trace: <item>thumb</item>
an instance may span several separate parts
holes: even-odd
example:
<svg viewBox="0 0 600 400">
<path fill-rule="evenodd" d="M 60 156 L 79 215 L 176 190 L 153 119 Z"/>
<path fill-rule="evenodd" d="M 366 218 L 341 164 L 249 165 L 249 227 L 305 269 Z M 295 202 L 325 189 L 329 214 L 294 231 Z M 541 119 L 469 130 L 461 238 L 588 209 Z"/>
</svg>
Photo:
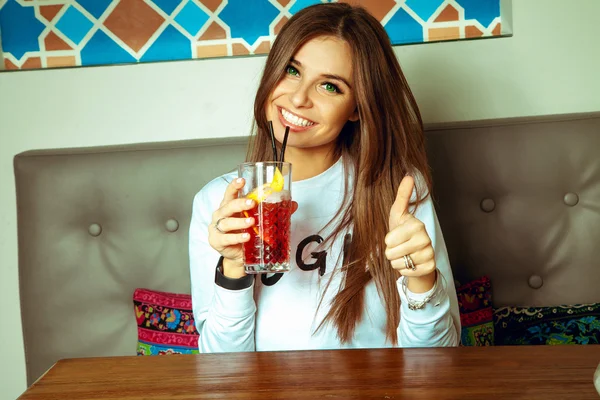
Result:
<svg viewBox="0 0 600 400">
<path fill-rule="evenodd" d="M 396 198 L 392 206 L 390 211 L 389 224 L 390 230 L 394 229 L 400 224 L 401 218 L 404 215 L 408 212 L 408 207 L 414 188 L 414 178 L 408 175 L 403 178 L 400 184 L 398 189 Z"/>
<path fill-rule="evenodd" d="M 297 211 L 298 207 L 298 203 L 296 201 L 292 201 L 292 210 L 291 214 L 295 213 Z"/>
</svg>

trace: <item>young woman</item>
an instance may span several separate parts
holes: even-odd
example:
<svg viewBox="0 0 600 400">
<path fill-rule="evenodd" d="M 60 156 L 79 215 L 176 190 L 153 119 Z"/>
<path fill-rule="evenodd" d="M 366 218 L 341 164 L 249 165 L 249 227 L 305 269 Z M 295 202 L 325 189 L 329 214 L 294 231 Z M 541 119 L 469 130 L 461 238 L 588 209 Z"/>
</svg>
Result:
<svg viewBox="0 0 600 400">
<path fill-rule="evenodd" d="M 276 140 L 281 144 L 286 126 L 291 127 L 284 160 L 293 164 L 292 195 L 298 207 L 292 217 L 292 271 L 282 274 L 253 276 L 245 274 L 242 259 L 242 243 L 250 238 L 240 231 L 254 224 L 254 220 L 242 218 L 240 213 L 253 207 L 252 201 L 236 197 L 244 182 L 231 172 L 210 182 L 195 196 L 190 232 L 190 255 L 193 304 L 201 352 L 212 352 L 351 348 L 457 346 L 460 338 L 460 322 L 454 281 L 444 242 L 430 194 L 431 182 L 426 155 L 422 123 L 418 108 L 381 24 L 363 9 L 339 3 L 310 6 L 294 15 L 280 32 L 269 55 L 255 101 L 255 132 L 250 142 L 247 161 L 272 160 L 268 121 L 273 121 Z"/>
</svg>

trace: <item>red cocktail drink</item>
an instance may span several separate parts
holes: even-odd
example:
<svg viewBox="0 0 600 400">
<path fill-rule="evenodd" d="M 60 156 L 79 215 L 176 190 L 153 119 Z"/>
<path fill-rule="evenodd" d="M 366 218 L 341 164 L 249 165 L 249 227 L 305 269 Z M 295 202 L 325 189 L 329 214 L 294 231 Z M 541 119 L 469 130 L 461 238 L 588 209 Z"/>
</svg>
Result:
<svg viewBox="0 0 600 400">
<path fill-rule="evenodd" d="M 292 208 L 291 189 L 291 164 L 282 162 L 259 162 L 241 164 L 239 168 L 239 176 L 245 179 L 245 186 L 240 192 L 240 196 L 254 200 L 255 208 L 244 212 L 244 217 L 254 217 L 254 225 L 244 231 L 250 235 L 250 240 L 243 244 L 245 272 L 249 274 L 285 272 L 290 271 L 290 237 Z"/>
<path fill-rule="evenodd" d="M 250 240 L 244 244 L 245 267 L 247 273 L 259 273 L 266 269 L 267 272 L 285 272 L 290 270 L 290 237 L 292 202 L 290 196 L 285 194 L 276 202 L 271 202 L 267 199 L 248 212 L 249 217 L 254 217 L 255 225 L 245 231 L 250 235 Z"/>
</svg>

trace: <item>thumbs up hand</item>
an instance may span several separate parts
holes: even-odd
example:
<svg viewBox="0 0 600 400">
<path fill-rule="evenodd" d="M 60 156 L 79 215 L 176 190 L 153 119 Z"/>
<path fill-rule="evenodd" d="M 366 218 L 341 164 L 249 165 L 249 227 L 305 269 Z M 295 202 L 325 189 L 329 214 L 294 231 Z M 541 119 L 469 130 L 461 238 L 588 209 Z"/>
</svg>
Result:
<svg viewBox="0 0 600 400">
<path fill-rule="evenodd" d="M 426 230 L 424 223 L 413 216 L 408 210 L 409 204 L 415 185 L 414 179 L 410 176 L 405 176 L 398 189 L 396 198 L 391 208 L 389 218 L 389 231 L 385 238 L 386 247 L 385 252 L 386 258 L 390 261 L 393 268 L 399 271 L 401 275 L 406 276 L 408 289 L 414 293 L 425 293 L 433 287 L 436 277 L 436 265 L 434 251 L 431 240 Z"/>
</svg>

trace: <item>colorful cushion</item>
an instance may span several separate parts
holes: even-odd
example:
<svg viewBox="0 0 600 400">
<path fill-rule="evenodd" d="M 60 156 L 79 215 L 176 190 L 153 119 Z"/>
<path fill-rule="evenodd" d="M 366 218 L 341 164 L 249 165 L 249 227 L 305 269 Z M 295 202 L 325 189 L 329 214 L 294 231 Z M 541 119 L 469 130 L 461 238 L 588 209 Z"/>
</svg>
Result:
<svg viewBox="0 0 600 400">
<path fill-rule="evenodd" d="M 551 307 L 502 307 L 494 311 L 495 339 L 497 345 L 534 345 L 583 344 L 598 344 L 600 340 L 600 303 L 593 304 L 571 305 Z"/>
<path fill-rule="evenodd" d="M 457 285 L 457 292 L 461 323 L 462 327 L 461 338 L 461 345 L 466 346 L 489 346 L 494 345 L 494 333 L 491 280 L 486 276 L 474 280 L 463 285 Z"/>
<path fill-rule="evenodd" d="M 136 289 L 133 296 L 134 307 L 138 330 L 138 336 L 137 355 L 146 355 L 187 354 L 198 354 L 198 333 L 196 329 L 192 309 L 191 295 L 155 291 L 146 289 Z"/>
</svg>

